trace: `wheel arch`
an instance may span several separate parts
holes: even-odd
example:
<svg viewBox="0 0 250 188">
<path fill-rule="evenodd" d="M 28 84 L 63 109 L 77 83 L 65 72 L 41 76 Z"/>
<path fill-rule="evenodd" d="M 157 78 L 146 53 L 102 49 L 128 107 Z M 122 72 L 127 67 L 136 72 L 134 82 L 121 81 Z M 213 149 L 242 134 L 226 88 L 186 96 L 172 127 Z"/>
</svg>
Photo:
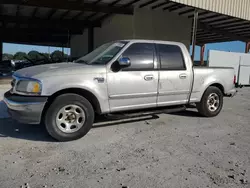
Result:
<svg viewBox="0 0 250 188">
<path fill-rule="evenodd" d="M 42 116 L 43 118 L 45 114 L 48 109 L 56 97 L 57 97 L 63 94 L 67 94 L 71 93 L 80 95 L 81 96 L 86 98 L 91 104 L 94 110 L 97 114 L 101 114 L 102 112 L 99 100 L 97 98 L 93 93 L 85 89 L 79 88 L 66 88 L 68 89 L 63 89 L 56 92 L 50 96 L 49 95 L 48 100 L 43 110 Z"/>
<path fill-rule="evenodd" d="M 219 88 L 223 94 L 224 96 L 225 94 L 225 90 L 222 84 L 218 83 L 214 83 L 210 85 L 206 88 L 205 92 L 210 86 L 211 88 L 211 86 Z"/>
</svg>

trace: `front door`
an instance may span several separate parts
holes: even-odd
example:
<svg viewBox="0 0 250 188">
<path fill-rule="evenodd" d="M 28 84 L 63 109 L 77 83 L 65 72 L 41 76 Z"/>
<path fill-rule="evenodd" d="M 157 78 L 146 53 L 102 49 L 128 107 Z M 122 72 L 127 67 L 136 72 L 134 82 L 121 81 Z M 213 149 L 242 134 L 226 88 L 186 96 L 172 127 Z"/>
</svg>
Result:
<svg viewBox="0 0 250 188">
<path fill-rule="evenodd" d="M 155 55 L 154 48 L 154 44 L 150 43 L 132 43 L 123 53 L 120 57 L 125 57 L 129 58 L 131 62 L 131 66 L 117 71 L 110 69 L 107 74 L 108 88 L 109 100 L 110 108 L 111 112 L 120 111 L 153 107 L 156 107 L 157 98 L 158 78 L 158 71 L 154 70 L 154 59 Z"/>
<path fill-rule="evenodd" d="M 157 106 L 163 106 L 183 104 L 187 102 L 190 92 L 192 77 L 190 67 L 185 66 L 184 57 L 181 49 L 179 46 L 171 44 L 156 44 L 157 51 L 159 55 L 160 66 L 159 73 L 159 84 L 158 93 Z"/>
</svg>

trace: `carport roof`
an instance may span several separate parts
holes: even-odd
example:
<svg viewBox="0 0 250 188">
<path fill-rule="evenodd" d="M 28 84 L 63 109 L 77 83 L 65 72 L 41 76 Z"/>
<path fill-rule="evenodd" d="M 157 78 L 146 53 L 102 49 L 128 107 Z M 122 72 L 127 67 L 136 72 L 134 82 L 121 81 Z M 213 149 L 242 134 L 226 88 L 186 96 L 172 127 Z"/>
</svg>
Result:
<svg viewBox="0 0 250 188">
<path fill-rule="evenodd" d="M 133 14 L 133 8 L 145 8 L 153 10 L 159 10 L 173 12 L 187 18 L 192 19 L 196 8 L 199 13 L 199 18 L 197 34 L 197 44 L 201 45 L 208 43 L 229 41 L 238 40 L 247 42 L 250 41 L 250 21 L 238 17 L 232 17 L 236 14 L 222 14 L 223 11 L 210 11 L 214 9 L 205 10 L 205 6 L 199 6 L 192 4 L 192 0 L 188 0 L 184 5 L 183 0 L 87 0 L 89 1 L 78 0 L 0 0 L 0 33 L 4 42 L 10 42 L 62 46 L 66 46 L 70 35 L 77 34 L 81 34 L 85 28 L 92 27 L 99 27 L 105 19 L 114 14 Z M 242 3 L 243 1 L 237 1 Z"/>
</svg>

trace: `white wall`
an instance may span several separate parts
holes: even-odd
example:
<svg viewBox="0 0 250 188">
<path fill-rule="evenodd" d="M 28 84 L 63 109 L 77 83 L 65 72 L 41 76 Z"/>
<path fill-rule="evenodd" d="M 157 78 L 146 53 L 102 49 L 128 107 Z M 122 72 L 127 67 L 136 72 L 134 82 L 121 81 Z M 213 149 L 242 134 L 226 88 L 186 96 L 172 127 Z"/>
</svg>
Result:
<svg viewBox="0 0 250 188">
<path fill-rule="evenodd" d="M 115 40 L 126 39 L 134 39 L 132 38 L 141 39 L 164 40 L 183 42 L 189 50 L 190 45 L 191 33 L 192 20 L 187 18 L 182 17 L 177 14 L 164 11 L 154 11 L 146 9 L 135 9 L 134 15 L 115 15 L 111 17 L 103 23 L 101 28 L 94 28 L 94 46 L 95 48 L 101 45 L 101 44 Z M 84 54 L 88 50 L 87 32 L 82 36 L 73 36 L 71 42 L 72 56 L 80 54 Z"/>
</svg>

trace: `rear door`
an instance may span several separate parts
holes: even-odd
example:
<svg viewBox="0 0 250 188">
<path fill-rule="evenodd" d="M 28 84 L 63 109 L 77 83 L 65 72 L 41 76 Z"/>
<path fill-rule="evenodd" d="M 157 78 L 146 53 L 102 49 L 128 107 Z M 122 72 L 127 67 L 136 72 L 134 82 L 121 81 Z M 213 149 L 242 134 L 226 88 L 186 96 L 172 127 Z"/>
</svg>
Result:
<svg viewBox="0 0 250 188">
<path fill-rule="evenodd" d="M 192 76 L 190 68 L 185 65 L 184 58 L 181 47 L 177 45 L 171 44 L 156 44 L 156 49 L 157 49 L 160 66 L 159 71 L 159 84 L 158 91 L 157 106 L 163 106 L 183 104 L 187 102 L 190 92 Z"/>
<path fill-rule="evenodd" d="M 142 43 L 133 43 L 122 53 L 121 57 L 126 57 L 130 59 L 131 63 L 131 67 L 124 68 L 118 71 L 113 71 L 111 67 L 107 74 L 108 85 L 109 101 L 111 112 L 152 107 L 156 107 L 157 98 L 158 78 L 158 71 L 154 69 L 155 65 L 155 49 L 153 43 L 148 43 L 144 42 Z M 113 65 L 116 63 L 118 62 L 114 62 Z"/>
</svg>

